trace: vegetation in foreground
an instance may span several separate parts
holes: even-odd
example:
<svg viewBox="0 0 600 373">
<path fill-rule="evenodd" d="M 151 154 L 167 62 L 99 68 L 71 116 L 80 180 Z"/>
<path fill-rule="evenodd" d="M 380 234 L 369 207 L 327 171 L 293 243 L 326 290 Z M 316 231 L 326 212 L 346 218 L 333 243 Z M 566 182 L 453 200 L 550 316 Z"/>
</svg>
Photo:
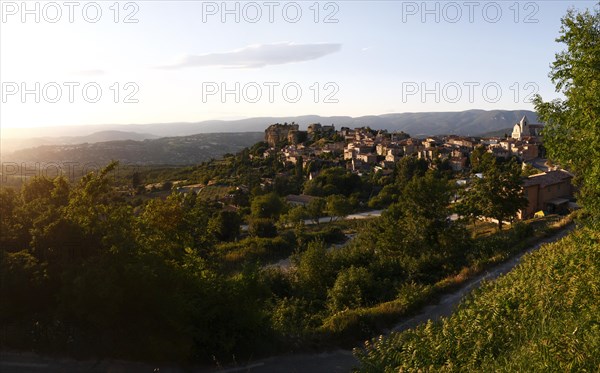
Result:
<svg viewBox="0 0 600 373">
<path fill-rule="evenodd" d="M 497 280 L 485 285 L 463 302 L 455 314 L 436 323 L 429 322 L 414 329 L 366 342 L 364 348 L 354 350 L 360 361 L 362 372 L 433 371 L 596 371 L 600 366 L 600 324 L 597 319 L 600 312 L 600 236 L 596 230 L 581 229 L 556 243 L 544 245 L 540 250 L 526 256 L 521 264 L 513 271 Z"/>
<path fill-rule="evenodd" d="M 598 321 L 600 298 L 600 183 L 599 131 L 600 111 L 600 12 L 597 7 L 595 12 L 570 10 L 564 18 L 559 41 L 566 44 L 567 50 L 557 54 L 550 77 L 565 99 L 544 103 L 539 96 L 535 101 L 541 119 L 547 122 L 544 137 L 551 157 L 576 172 L 581 205 L 586 213 L 585 226 L 561 241 L 544 247 L 539 251 L 529 255 L 517 269 L 496 281 L 485 286 L 464 302 L 455 314 L 436 323 L 429 323 L 410 330 L 366 342 L 364 347 L 354 351 L 361 362 L 360 372 L 416 371 L 596 371 L 600 369 L 600 325 Z"/>
<path fill-rule="evenodd" d="M 455 190 L 445 175 L 434 171 L 408 173 L 398 179 L 395 188 L 400 191 L 382 217 L 366 222 L 306 226 L 294 219 L 276 228 L 271 219 L 284 209 L 276 194 L 268 193 L 254 198 L 250 208 L 251 223 L 246 236 L 241 238 L 239 215 L 194 195 L 173 194 L 165 199 L 152 199 L 137 207 L 117 192 L 107 176 L 114 164 L 98 173 L 91 173 L 72 186 L 63 179 L 34 178 L 19 191 L 0 189 L 1 207 L 0 296 L 7 301 L 0 310 L 4 347 L 81 356 L 95 355 L 166 361 L 209 362 L 315 347 L 354 346 L 475 273 L 525 247 L 527 237 L 543 235 L 548 225 L 517 224 L 511 229 L 473 239 L 464 222 L 447 219 L 452 210 L 448 203 Z M 324 242 L 337 242 L 345 237 L 337 226 L 358 231 L 356 238 L 343 247 L 331 249 Z M 292 254 L 292 265 L 289 269 L 264 265 Z"/>
</svg>

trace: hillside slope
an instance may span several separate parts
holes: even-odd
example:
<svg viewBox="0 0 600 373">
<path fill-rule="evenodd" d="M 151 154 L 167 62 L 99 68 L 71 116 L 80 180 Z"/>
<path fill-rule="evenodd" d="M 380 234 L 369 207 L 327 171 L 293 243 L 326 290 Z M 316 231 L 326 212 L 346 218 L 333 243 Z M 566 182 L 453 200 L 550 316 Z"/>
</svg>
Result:
<svg viewBox="0 0 600 373">
<path fill-rule="evenodd" d="M 525 257 L 521 265 L 505 276 L 484 286 L 465 301 L 451 317 L 410 330 L 366 343 L 366 348 L 354 352 L 361 362 L 361 372 L 387 372 L 402 370 L 449 371 L 598 371 L 600 364 L 600 233 L 586 229 L 580 229 L 559 242 L 547 245 Z"/>
<path fill-rule="evenodd" d="M 132 132 L 113 130 L 106 130 L 92 133 L 84 136 L 66 136 L 54 137 L 50 136 L 44 137 L 22 138 L 1 138 L 1 146 L 0 150 L 4 153 L 10 153 L 18 150 L 46 145 L 60 145 L 77 144 L 127 140 L 142 141 L 148 139 L 155 139 L 159 136 L 145 133 Z"/>
<path fill-rule="evenodd" d="M 21 149 L 2 158 L 6 161 L 29 162 L 53 162 L 57 163 L 70 162 L 105 164 L 115 159 L 125 164 L 150 165 L 185 165 L 198 163 L 222 156 L 226 153 L 235 153 L 264 139 L 264 132 L 248 132 L 246 133 L 222 133 L 200 134 L 190 136 L 161 138 L 141 141 L 128 140 L 124 141 L 112 141 L 71 145 L 47 145 L 29 149 Z"/>
</svg>

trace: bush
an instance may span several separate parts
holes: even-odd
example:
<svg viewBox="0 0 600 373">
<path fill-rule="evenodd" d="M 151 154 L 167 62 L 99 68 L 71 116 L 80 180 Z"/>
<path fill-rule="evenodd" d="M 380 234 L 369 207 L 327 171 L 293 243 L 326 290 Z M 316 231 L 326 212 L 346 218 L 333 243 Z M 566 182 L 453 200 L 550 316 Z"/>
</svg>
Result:
<svg viewBox="0 0 600 373">
<path fill-rule="evenodd" d="M 309 299 L 325 300 L 327 294 L 327 290 L 332 284 L 335 278 L 335 275 L 331 260 L 323 242 L 314 241 L 309 244 L 307 249 L 297 257 L 296 275 L 298 292 Z"/>
<path fill-rule="evenodd" d="M 273 238 L 269 238 L 249 237 L 238 242 L 219 245 L 219 250 L 223 255 L 225 262 L 232 264 L 240 264 L 246 262 L 260 261 L 265 262 L 272 260 L 281 259 L 289 256 L 292 252 L 294 248 L 293 240 L 288 237 L 280 236 Z"/>
<path fill-rule="evenodd" d="M 330 226 L 315 232 L 311 232 L 306 234 L 306 240 L 311 241 L 322 241 L 328 244 L 340 243 L 347 239 L 343 231 L 338 227 L 332 227 Z"/>
<path fill-rule="evenodd" d="M 363 349 L 356 349 L 355 354 L 361 362 L 360 371 L 367 372 L 400 371 L 436 371 L 440 370 L 465 371 L 596 371 L 600 363 L 600 327 L 596 316 L 600 314 L 600 238 L 597 233 L 590 230 L 581 230 L 560 241 L 543 246 L 540 250 L 526 256 L 517 268 L 493 282 L 486 284 L 463 302 L 453 315 L 436 323 L 428 323 L 411 330 L 366 342 Z"/>
<path fill-rule="evenodd" d="M 271 321 L 273 329 L 285 338 L 288 339 L 298 340 L 307 334 L 307 332 L 319 324 L 319 318 L 315 316 L 314 311 L 308 301 L 302 298 L 290 297 L 286 297 L 276 301 L 271 314 Z"/>
<path fill-rule="evenodd" d="M 253 218 L 250 222 L 248 228 L 248 233 L 252 236 L 263 238 L 271 238 L 277 236 L 277 229 L 275 225 L 271 219 L 263 218 Z"/>
<path fill-rule="evenodd" d="M 353 266 L 339 272 L 333 287 L 328 292 L 328 307 L 333 313 L 348 309 L 356 308 L 365 304 L 372 291 L 373 283 L 372 274 L 365 268 L 358 268 Z"/>
</svg>

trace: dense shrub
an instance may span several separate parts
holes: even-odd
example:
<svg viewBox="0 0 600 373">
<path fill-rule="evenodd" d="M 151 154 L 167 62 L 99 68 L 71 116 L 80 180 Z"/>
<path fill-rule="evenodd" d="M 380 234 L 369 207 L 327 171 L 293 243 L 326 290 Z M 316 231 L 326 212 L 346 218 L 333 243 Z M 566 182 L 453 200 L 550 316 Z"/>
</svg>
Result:
<svg viewBox="0 0 600 373">
<path fill-rule="evenodd" d="M 492 371 L 596 371 L 600 365 L 600 328 L 597 317 L 600 313 L 600 237 L 597 232 L 582 229 L 557 243 L 546 245 L 536 252 L 527 256 L 517 268 L 505 276 L 484 286 L 462 304 L 455 314 L 436 323 L 429 323 L 407 331 L 367 342 L 363 349 L 358 349 L 354 352 L 361 362 L 361 371 L 372 372 L 407 370 Z"/>
<path fill-rule="evenodd" d="M 242 264 L 246 262 L 254 262 L 259 261 L 264 263 L 276 259 L 281 259 L 289 256 L 293 251 L 294 245 L 293 238 L 284 235 L 273 238 L 269 238 L 249 237 L 237 242 L 225 243 L 218 246 L 218 249 L 225 262 L 232 264 Z"/>
<path fill-rule="evenodd" d="M 333 286 L 328 292 L 328 307 L 333 313 L 348 309 L 360 307 L 365 304 L 372 293 L 373 281 L 372 274 L 365 268 L 352 267 L 339 272 Z"/>
<path fill-rule="evenodd" d="M 262 238 L 271 238 L 277 236 L 277 229 L 274 223 L 271 219 L 263 218 L 254 218 L 250 220 L 248 228 L 248 233 L 252 236 Z"/>
</svg>

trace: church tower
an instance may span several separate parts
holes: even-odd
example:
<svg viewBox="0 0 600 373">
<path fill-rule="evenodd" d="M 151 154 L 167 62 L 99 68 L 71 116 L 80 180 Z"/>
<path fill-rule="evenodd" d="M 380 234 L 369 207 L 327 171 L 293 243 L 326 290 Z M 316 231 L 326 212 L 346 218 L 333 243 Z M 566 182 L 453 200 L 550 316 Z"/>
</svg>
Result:
<svg viewBox="0 0 600 373">
<path fill-rule="evenodd" d="M 526 116 L 523 116 L 523 117 L 519 123 L 515 124 L 511 137 L 514 139 L 521 140 L 525 137 L 530 136 L 530 133 L 528 123 L 529 125 L 528 120 Z"/>
</svg>

